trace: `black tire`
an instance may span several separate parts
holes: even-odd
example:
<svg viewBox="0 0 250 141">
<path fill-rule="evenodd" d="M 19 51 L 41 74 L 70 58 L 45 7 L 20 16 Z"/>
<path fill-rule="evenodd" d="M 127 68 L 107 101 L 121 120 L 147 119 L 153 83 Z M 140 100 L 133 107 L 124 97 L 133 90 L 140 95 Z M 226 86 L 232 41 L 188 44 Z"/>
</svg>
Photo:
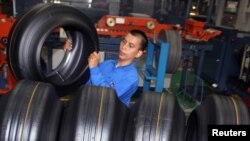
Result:
<svg viewBox="0 0 250 141">
<path fill-rule="evenodd" d="M 90 86 L 86 85 L 81 87 L 76 93 L 72 94 L 72 97 L 67 106 L 64 113 L 59 140 L 62 141 L 82 141 L 86 140 L 87 141 L 91 140 L 106 141 L 121 141 L 124 139 L 126 123 L 128 115 L 128 109 L 117 97 L 113 89 L 101 87 L 94 86 Z"/>
<path fill-rule="evenodd" d="M 214 94 L 207 96 L 204 102 L 204 103 L 191 112 L 187 122 L 186 137 L 186 141 L 207 141 L 208 139 L 208 135 L 207 128 L 208 130 L 208 125 L 245 125 L 250 124 L 249 114 L 247 109 L 243 102 L 238 98 L 229 96 L 225 96 Z"/>
<path fill-rule="evenodd" d="M 249 111 L 247 107 L 240 97 L 235 96 L 231 96 L 230 98 L 230 102 L 233 106 L 234 104 L 233 109 L 235 114 L 234 118 L 235 117 L 234 123 L 237 125 L 241 124 L 245 125 L 246 124 L 250 124 L 250 120 Z"/>
<path fill-rule="evenodd" d="M 130 117 L 126 137 L 126 141 L 149 141 L 153 140 L 172 141 L 184 141 L 185 120 L 185 116 L 183 111 L 180 107 L 174 95 L 169 94 L 165 93 L 161 94 L 153 92 L 149 92 L 144 94 L 143 94 L 142 98 L 139 103 L 132 107 L 132 113 Z"/>
<path fill-rule="evenodd" d="M 182 51 L 182 39 L 180 35 L 177 31 L 171 30 L 162 30 L 159 34 L 158 40 L 159 38 L 160 40 L 168 43 L 169 45 L 169 49 L 168 60 L 166 69 L 166 73 L 175 73 L 177 70 L 181 61 Z M 159 57 L 160 51 L 158 48 L 156 51 L 156 64 L 158 64 Z M 165 52 L 164 54 L 166 54 Z"/>
<path fill-rule="evenodd" d="M 6 107 L 9 95 L 10 94 L 3 94 L 5 95 L 0 95 L 0 122 L 1 124 L 4 116 L 5 107 Z"/>
<path fill-rule="evenodd" d="M 12 30 L 9 36 L 8 53 L 8 62 L 14 74 L 15 78 L 19 80 L 25 78 L 25 79 L 49 82 L 55 85 L 62 91 L 68 90 L 69 91 L 77 87 L 85 82 L 89 79 L 89 75 L 87 61 L 89 54 L 95 50 L 98 51 L 98 42 L 97 33 L 93 24 L 87 16 L 78 10 L 70 6 L 55 4 L 39 4 L 18 19 L 12 28 Z M 44 71 L 43 65 L 41 61 L 41 55 L 42 46 L 49 34 L 57 27 L 62 27 L 68 34 L 69 38 L 71 38 L 73 45 L 73 49 L 65 54 L 63 59 L 57 68 L 48 73 Z"/>
<path fill-rule="evenodd" d="M 0 124 L 0 141 L 7 141 L 11 140 L 15 141 L 19 140 L 26 141 L 55 141 L 58 136 L 58 128 L 62 109 L 62 105 L 58 98 L 55 90 L 53 86 L 49 84 L 40 82 L 35 82 L 26 80 L 22 80 L 18 82 L 12 91 L 9 95 L 7 103 L 4 112 L 2 116 L 2 120 Z"/>
</svg>

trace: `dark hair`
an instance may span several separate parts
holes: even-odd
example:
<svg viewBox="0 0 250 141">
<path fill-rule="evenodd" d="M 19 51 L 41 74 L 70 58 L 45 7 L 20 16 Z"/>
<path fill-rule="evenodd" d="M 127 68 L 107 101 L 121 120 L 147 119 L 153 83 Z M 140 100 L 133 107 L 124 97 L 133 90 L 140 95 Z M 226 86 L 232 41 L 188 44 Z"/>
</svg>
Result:
<svg viewBox="0 0 250 141">
<path fill-rule="evenodd" d="M 148 44 L 148 39 L 146 35 L 143 31 L 137 30 L 131 30 L 129 33 L 136 37 L 139 37 L 141 40 L 141 46 L 140 50 L 143 50 L 143 52 L 146 48 Z"/>
</svg>

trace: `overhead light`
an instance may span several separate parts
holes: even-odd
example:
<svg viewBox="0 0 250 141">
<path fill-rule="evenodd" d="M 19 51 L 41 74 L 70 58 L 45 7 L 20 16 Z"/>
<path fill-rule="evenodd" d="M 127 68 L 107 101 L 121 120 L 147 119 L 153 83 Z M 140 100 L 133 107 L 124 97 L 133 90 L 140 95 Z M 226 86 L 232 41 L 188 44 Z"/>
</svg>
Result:
<svg viewBox="0 0 250 141">
<path fill-rule="evenodd" d="M 218 86 L 218 84 L 214 83 L 212 85 L 213 88 L 217 88 Z"/>
</svg>

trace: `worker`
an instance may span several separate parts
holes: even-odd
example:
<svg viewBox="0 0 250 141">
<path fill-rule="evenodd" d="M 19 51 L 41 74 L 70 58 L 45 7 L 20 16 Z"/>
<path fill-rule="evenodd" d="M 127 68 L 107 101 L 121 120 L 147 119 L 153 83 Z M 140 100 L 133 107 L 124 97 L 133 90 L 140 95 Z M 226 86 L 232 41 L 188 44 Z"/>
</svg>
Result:
<svg viewBox="0 0 250 141">
<path fill-rule="evenodd" d="M 117 60 L 106 60 L 99 64 L 100 56 L 98 52 L 94 52 L 89 56 L 88 60 L 88 64 L 90 71 L 90 78 L 88 84 L 113 88 L 116 92 L 120 100 L 129 107 L 131 98 L 136 91 L 138 86 L 139 81 L 139 77 L 136 68 L 135 59 L 141 57 L 143 54 L 147 45 L 148 41 L 145 33 L 139 30 L 132 30 L 124 37 L 123 37 L 121 41 Z M 73 48 L 69 44 L 69 49 Z"/>
</svg>

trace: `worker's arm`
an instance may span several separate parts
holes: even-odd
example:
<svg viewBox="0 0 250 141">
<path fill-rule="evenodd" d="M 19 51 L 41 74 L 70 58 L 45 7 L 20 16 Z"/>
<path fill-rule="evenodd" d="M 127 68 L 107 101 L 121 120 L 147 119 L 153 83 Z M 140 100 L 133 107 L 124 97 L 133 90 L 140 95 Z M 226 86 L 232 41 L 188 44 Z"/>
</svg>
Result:
<svg viewBox="0 0 250 141">
<path fill-rule="evenodd" d="M 98 66 L 100 59 L 100 54 L 95 51 L 92 53 L 91 53 L 88 59 L 88 65 L 90 69 L 91 69 Z"/>
<path fill-rule="evenodd" d="M 100 70 L 99 66 L 98 66 L 100 58 L 100 57 L 99 53 L 95 52 L 91 53 L 88 59 L 88 64 L 90 71 L 90 79 L 89 83 L 91 83 L 93 85 L 99 86 L 112 87 L 112 83 L 111 85 L 107 80 L 106 81 Z"/>
</svg>

